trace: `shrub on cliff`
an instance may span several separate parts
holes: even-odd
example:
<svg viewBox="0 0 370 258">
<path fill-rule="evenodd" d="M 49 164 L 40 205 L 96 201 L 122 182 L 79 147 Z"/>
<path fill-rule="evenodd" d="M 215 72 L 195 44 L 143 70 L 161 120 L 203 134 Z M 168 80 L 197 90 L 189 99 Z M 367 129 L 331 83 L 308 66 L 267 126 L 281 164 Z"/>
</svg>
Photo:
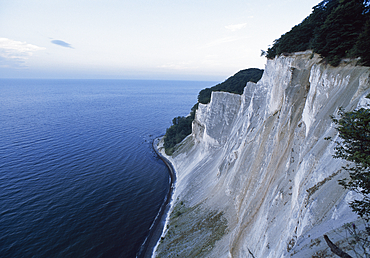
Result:
<svg viewBox="0 0 370 258">
<path fill-rule="evenodd" d="M 349 177 L 338 181 L 344 188 L 357 192 L 362 198 L 351 201 L 349 204 L 353 211 L 362 218 L 369 222 L 370 218 L 370 110 L 362 108 L 351 112 L 344 112 L 341 108 L 339 111 L 339 119 L 333 118 L 333 122 L 337 125 L 336 129 L 338 130 L 340 140 L 335 142 L 336 144 L 334 158 L 339 158 L 349 161 L 348 165 L 341 168 L 349 172 Z M 364 229 L 356 229 L 356 225 L 354 223 L 345 225 L 346 232 L 350 234 L 348 239 L 350 247 L 357 257 L 370 257 L 369 249 L 370 243 L 370 228 L 367 224 Z M 341 257 L 351 257 L 331 241 L 327 235 L 324 235 L 324 239 L 333 253 Z M 367 97 L 370 98 L 370 93 Z"/>
<path fill-rule="evenodd" d="M 164 137 L 164 143 L 165 151 L 167 155 L 172 155 L 175 146 L 179 143 L 187 136 L 192 133 L 191 132 L 192 126 L 192 121 L 194 120 L 195 114 L 198 104 L 197 104 L 192 107 L 191 112 L 188 117 L 179 116 L 175 118 L 172 120 L 172 124 L 166 131 L 166 133 Z"/>
<path fill-rule="evenodd" d="M 362 199 L 350 202 L 350 206 L 355 213 L 368 220 L 370 219 L 370 110 L 362 108 L 361 109 L 350 112 L 339 111 L 339 119 L 332 119 L 337 126 L 337 129 L 341 140 L 336 142 L 335 153 L 334 157 L 344 159 L 350 162 L 348 166 L 343 167 L 343 169 L 349 172 L 349 178 L 340 181 L 340 184 L 347 189 L 357 192 L 362 196 Z"/>
<path fill-rule="evenodd" d="M 172 155 L 172 154 L 174 150 L 174 146 L 180 142 L 188 135 L 191 133 L 191 126 L 193 119 L 189 116 L 185 117 L 181 116 L 178 116 L 172 120 L 172 125 L 166 130 L 166 134 L 164 138 L 164 143 L 165 151 L 167 155 Z"/>
</svg>

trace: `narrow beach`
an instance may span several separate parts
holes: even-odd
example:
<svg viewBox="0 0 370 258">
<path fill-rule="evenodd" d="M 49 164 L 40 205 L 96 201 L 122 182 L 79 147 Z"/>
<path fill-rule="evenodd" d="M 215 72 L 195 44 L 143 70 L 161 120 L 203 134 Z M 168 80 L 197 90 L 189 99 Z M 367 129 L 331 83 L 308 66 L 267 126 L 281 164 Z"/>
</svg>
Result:
<svg viewBox="0 0 370 258">
<path fill-rule="evenodd" d="M 163 136 L 154 139 L 152 145 L 154 150 L 158 156 L 165 164 L 168 168 L 169 172 L 170 188 L 168 193 L 161 207 L 157 216 L 153 222 L 149 232 L 148 236 L 141 247 L 137 255 L 138 258 L 148 258 L 152 257 L 157 245 L 158 244 L 163 233 L 165 229 L 165 225 L 169 212 L 171 205 L 172 196 L 174 189 L 176 178 L 175 170 L 171 162 L 160 153 L 157 147 L 157 145 Z"/>
</svg>

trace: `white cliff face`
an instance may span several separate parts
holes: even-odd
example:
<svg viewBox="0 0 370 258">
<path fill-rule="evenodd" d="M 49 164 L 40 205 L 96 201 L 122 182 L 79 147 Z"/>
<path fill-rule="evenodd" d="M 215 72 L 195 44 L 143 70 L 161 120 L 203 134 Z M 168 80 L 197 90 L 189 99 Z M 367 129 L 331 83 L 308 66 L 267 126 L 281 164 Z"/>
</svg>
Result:
<svg viewBox="0 0 370 258">
<path fill-rule="evenodd" d="M 247 257 L 252 253 L 257 257 L 309 257 L 320 252 L 330 254 L 322 235 L 326 234 L 335 242 L 345 237 L 342 226 L 357 219 L 346 203 L 355 196 L 339 186 L 337 180 L 345 177 L 346 173 L 340 170 L 345 161 L 331 158 L 334 152 L 334 143 L 323 139 L 330 136 L 334 139 L 338 136 L 330 117 L 341 107 L 351 111 L 358 106 L 369 106 L 369 100 L 364 98 L 370 91 L 370 68 L 343 64 L 336 68 L 319 63 L 320 59 L 317 55 L 312 57 L 309 51 L 267 61 L 263 78 L 257 83 L 248 83 L 242 95 L 213 91 L 211 101 L 207 106 L 200 103 L 193 126 L 193 133 L 182 142 L 178 149 L 170 159 L 173 163 L 177 173 L 177 179 L 174 197 L 173 211 L 163 239 L 156 252 L 157 257 L 239 257 Z"/>
</svg>

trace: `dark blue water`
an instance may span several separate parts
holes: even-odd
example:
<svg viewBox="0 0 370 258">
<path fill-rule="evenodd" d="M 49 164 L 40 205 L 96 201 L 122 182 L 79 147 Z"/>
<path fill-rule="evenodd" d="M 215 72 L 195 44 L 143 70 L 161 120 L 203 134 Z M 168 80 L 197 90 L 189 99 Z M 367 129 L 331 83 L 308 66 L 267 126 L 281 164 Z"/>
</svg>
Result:
<svg viewBox="0 0 370 258">
<path fill-rule="evenodd" d="M 165 81 L 97 80 L 0 80 L 0 257 L 135 257 L 149 232 L 150 227 L 169 189 L 169 176 L 166 166 L 157 157 L 152 149 L 151 142 L 154 137 L 164 134 L 173 117 L 188 114 L 197 97 L 199 90 L 216 84 L 211 82 Z"/>
</svg>

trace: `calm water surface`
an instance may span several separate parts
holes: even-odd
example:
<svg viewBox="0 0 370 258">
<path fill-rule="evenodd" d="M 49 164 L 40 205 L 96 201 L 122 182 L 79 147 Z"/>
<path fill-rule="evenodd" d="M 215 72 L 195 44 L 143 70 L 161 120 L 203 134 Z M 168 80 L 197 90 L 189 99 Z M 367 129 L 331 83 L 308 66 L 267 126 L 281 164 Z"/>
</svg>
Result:
<svg viewBox="0 0 370 258">
<path fill-rule="evenodd" d="M 151 147 L 151 142 L 154 137 L 164 134 L 173 117 L 188 114 L 197 97 L 199 90 L 216 84 L 212 82 L 111 80 L 2 80 L 0 82 L 0 257 L 135 257 L 149 231 L 151 225 L 169 189 L 169 180 L 167 168 L 156 156 Z"/>
</svg>

